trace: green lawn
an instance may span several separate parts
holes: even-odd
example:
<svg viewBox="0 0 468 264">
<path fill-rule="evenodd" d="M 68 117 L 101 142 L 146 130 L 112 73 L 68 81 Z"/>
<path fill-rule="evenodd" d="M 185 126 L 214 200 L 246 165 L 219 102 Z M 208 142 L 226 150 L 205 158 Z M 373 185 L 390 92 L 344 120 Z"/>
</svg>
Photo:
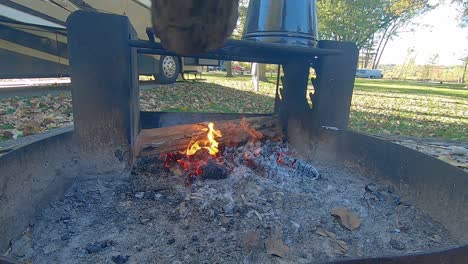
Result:
<svg viewBox="0 0 468 264">
<path fill-rule="evenodd" d="M 432 137 L 464 141 L 468 141 L 468 90 L 465 85 L 443 84 L 433 84 L 384 80 L 377 80 L 357 79 L 354 92 L 350 119 L 350 129 L 362 132 L 380 134 L 392 134 L 421 137 Z M 141 91 L 141 109 L 149 111 L 177 111 L 239 113 L 269 113 L 273 111 L 276 81 L 275 77 L 269 78 L 271 82 L 263 82 L 259 93 L 253 92 L 250 76 L 237 76 L 233 78 L 226 78 L 222 75 L 204 74 L 205 82 L 183 82 Z M 71 124 L 72 119 L 71 108 L 71 99 L 69 94 L 24 98 L 17 97 L 0 99 L 0 141 L 10 139 L 13 135 L 24 136 Z"/>
<path fill-rule="evenodd" d="M 386 133 L 422 137 L 435 137 L 456 140 L 468 141 L 468 89 L 464 85 L 448 84 L 433 84 L 383 80 L 375 80 L 357 79 L 352 104 L 350 127 L 355 130 L 370 133 Z"/>
<path fill-rule="evenodd" d="M 262 83 L 260 93 L 254 93 L 252 87 L 251 78 L 246 76 L 237 76 L 233 78 L 226 78 L 222 75 L 202 75 L 206 81 L 200 82 L 181 82 L 171 85 L 151 90 L 141 92 L 141 106 L 142 110 L 155 111 L 176 111 L 205 112 L 236 113 L 271 113 L 273 110 L 276 84 L 272 83 Z"/>
<path fill-rule="evenodd" d="M 422 137 L 435 137 L 455 140 L 468 141 L 468 89 L 464 85 L 446 84 L 433 84 L 384 80 L 357 79 L 352 103 L 350 128 L 357 131 L 369 133 L 384 134 L 392 134 Z M 260 93 L 253 93 L 251 81 L 250 76 L 237 76 L 233 78 L 225 78 L 221 75 L 204 75 L 206 82 L 192 83 L 180 83 L 155 90 L 142 92 L 142 109 L 147 110 L 170 111 L 232 112 L 252 113 L 256 112 L 267 113 L 272 112 L 273 108 L 275 91 L 275 78 L 269 78 L 271 83 L 262 83 Z"/>
</svg>

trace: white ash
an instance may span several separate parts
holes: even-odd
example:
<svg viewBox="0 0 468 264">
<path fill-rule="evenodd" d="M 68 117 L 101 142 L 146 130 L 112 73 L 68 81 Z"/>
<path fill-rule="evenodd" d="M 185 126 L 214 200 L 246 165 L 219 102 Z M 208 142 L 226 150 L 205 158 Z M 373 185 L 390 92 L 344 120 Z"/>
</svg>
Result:
<svg viewBox="0 0 468 264">
<path fill-rule="evenodd" d="M 280 144 L 268 141 L 264 144 L 258 142 L 254 143 L 249 141 L 245 146 L 234 148 L 236 147 L 226 148 L 223 154 L 227 162 L 228 166 L 246 165 L 248 167 L 254 168 L 263 172 L 271 179 L 281 184 L 286 184 L 295 183 L 306 180 L 317 180 L 320 176 L 319 171 L 311 164 L 297 157 L 298 155 L 289 149 L 287 144 Z"/>
<path fill-rule="evenodd" d="M 285 153 L 288 157 L 304 162 L 287 145 L 275 143 L 262 144 L 257 142 L 224 151 L 225 164 L 233 170 L 228 178 L 219 180 L 197 180 L 188 187 L 184 178 L 164 170 L 160 159 L 141 159 L 128 179 L 105 178 L 76 182 L 63 199 L 53 204 L 45 210 L 28 232 L 13 243 L 8 255 L 37 263 L 281 263 L 320 263 L 339 259 L 369 256 L 398 255 L 442 248 L 456 244 L 444 227 L 400 197 L 390 184 L 371 182 L 352 169 L 335 164 L 313 164 L 320 172 L 320 178 L 313 173 L 299 173 L 295 167 L 278 165 L 270 154 Z M 330 215 L 330 209 L 340 206 L 346 208 L 361 218 L 361 226 L 356 230 L 350 231 L 342 226 L 338 220 Z M 273 254 L 265 241 L 276 241 L 269 238 L 275 229 L 280 231 L 281 242 L 278 248 L 287 249 Z"/>
</svg>

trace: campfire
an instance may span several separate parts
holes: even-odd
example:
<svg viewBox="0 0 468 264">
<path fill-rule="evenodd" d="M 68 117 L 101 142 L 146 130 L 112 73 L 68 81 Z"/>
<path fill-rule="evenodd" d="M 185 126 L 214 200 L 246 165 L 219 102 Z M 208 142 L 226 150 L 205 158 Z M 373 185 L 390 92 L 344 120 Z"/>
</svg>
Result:
<svg viewBox="0 0 468 264">
<path fill-rule="evenodd" d="M 257 61 L 281 65 L 283 71 L 275 98 L 275 115 L 240 119 L 241 114 L 141 112 L 138 101 L 138 54 L 169 54 L 157 43 L 137 39 L 127 17 L 83 11 L 73 13 L 68 20 L 67 26 L 72 82 L 74 129 L 34 140 L 4 155 L 0 163 L 2 170 L 0 197 L 1 248 L 6 250 L 0 261 L 30 263 L 322 263 L 329 262 L 352 263 L 388 261 L 402 263 L 450 262 L 465 263 L 467 231 L 466 175 L 463 171 L 420 153 L 373 137 L 348 130 L 350 106 L 359 51 L 353 43 L 322 40 L 317 48 L 237 40 L 227 41 L 224 48 L 194 57 L 207 59 Z M 311 64 L 316 72 L 311 108 L 307 96 Z M 362 260 L 371 256 L 379 259 Z"/>
<path fill-rule="evenodd" d="M 195 155 L 198 151 L 203 150 L 207 150 L 210 155 L 215 157 L 217 153 L 218 155 L 219 150 L 218 148 L 219 144 L 216 140 L 216 137 L 222 137 L 222 135 L 221 131 L 215 129 L 213 123 L 209 123 L 208 126 L 206 139 L 199 140 L 195 140 L 195 142 L 190 144 L 186 151 L 186 156 L 191 156 Z"/>
<path fill-rule="evenodd" d="M 428 248 L 450 246 L 456 243 L 449 235 L 446 229 L 400 196 L 391 185 L 385 182 L 371 182 L 352 169 L 327 163 L 317 163 L 303 159 L 283 138 L 276 117 L 258 117 L 248 119 L 177 126 L 155 129 L 142 136 L 141 155 L 128 180 L 101 179 L 78 182 L 67 192 L 64 199 L 54 204 L 39 218 L 34 227 L 13 243 L 9 254 L 24 260 L 32 260 L 39 263 L 49 263 L 62 259 L 75 259 L 79 262 L 106 262 L 125 263 L 131 259 L 134 263 L 148 263 L 157 258 L 161 263 L 237 263 L 241 260 L 248 263 L 274 263 L 283 261 L 295 263 L 309 263 L 322 262 L 348 257 L 392 255 L 417 252 Z"/>
<path fill-rule="evenodd" d="M 183 172 L 188 178 L 188 180 L 192 180 L 197 176 L 208 175 L 208 171 L 213 167 L 222 167 L 222 158 L 218 159 L 219 147 L 219 143 L 216 138 L 222 137 L 222 132 L 214 128 L 214 123 L 209 123 L 206 128 L 202 128 L 201 132 L 206 133 L 206 137 L 200 139 L 192 138 L 185 151 L 181 151 L 163 154 L 162 157 L 164 167 L 173 172 Z M 221 173 L 225 171 L 221 169 L 221 170 L 214 173 Z"/>
<path fill-rule="evenodd" d="M 216 139 L 221 138 L 223 134 L 220 130 L 216 129 L 214 123 L 208 123 L 207 127 L 200 129 L 200 133 L 195 138 L 191 138 L 185 151 L 176 151 L 162 154 L 161 158 L 163 162 L 163 166 L 170 172 L 186 177 L 188 182 L 192 182 L 198 175 L 205 179 L 223 179 L 227 177 L 227 174 L 233 171 L 235 167 L 241 165 L 244 161 L 246 166 L 253 169 L 262 170 L 266 173 L 278 173 L 278 171 L 283 171 L 292 175 L 301 174 L 307 175 L 316 180 L 320 175 L 316 168 L 306 162 L 296 158 L 289 156 L 288 152 L 281 149 L 268 150 L 269 157 L 262 155 L 263 150 L 261 140 L 265 137 L 262 133 L 256 130 L 249 125 L 244 117 L 238 126 L 243 130 L 246 135 L 250 136 L 247 141 L 253 146 L 257 146 L 252 150 L 246 150 L 242 155 L 243 161 L 236 160 L 229 152 L 234 146 L 227 146 L 226 152 L 226 156 L 219 154 L 222 147 Z M 279 138 L 274 139 L 279 141 Z"/>
</svg>

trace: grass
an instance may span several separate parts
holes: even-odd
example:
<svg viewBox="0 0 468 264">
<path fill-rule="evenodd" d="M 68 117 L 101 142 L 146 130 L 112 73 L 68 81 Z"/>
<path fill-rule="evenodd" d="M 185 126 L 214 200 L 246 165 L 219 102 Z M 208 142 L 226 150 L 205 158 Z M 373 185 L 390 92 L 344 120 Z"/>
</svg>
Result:
<svg viewBox="0 0 468 264">
<path fill-rule="evenodd" d="M 182 111 L 199 112 L 240 113 L 271 113 L 273 109 L 275 90 L 275 83 L 262 83 L 262 90 L 258 93 L 254 93 L 252 89 L 252 84 L 249 77 L 244 77 L 226 78 L 221 75 L 212 75 L 203 77 L 207 79 L 205 82 L 184 82 L 158 88 L 141 92 L 141 106 L 142 110 L 153 111 L 165 111 L 178 112 Z"/>
<path fill-rule="evenodd" d="M 422 137 L 434 137 L 455 140 L 468 141 L 468 90 L 461 85 L 453 84 L 426 84 L 422 83 L 382 80 L 374 80 L 356 79 L 350 118 L 350 128 L 362 132 L 384 134 L 391 134 Z"/>
<path fill-rule="evenodd" d="M 361 132 L 377 134 L 390 134 L 421 137 L 432 137 L 462 141 L 468 141 L 468 90 L 465 85 L 447 84 L 434 84 L 385 80 L 378 80 L 356 79 L 350 117 L 350 129 Z M 252 84 L 250 76 L 238 76 L 231 78 L 226 78 L 222 75 L 210 74 L 204 74 L 205 82 L 183 82 L 141 91 L 141 109 L 146 111 L 201 112 L 236 113 L 273 113 L 276 82 L 276 77 L 269 78 L 269 82 L 262 82 L 258 93 L 253 92 Z M 8 98 L 0 100 L 0 141 L 7 139 L 2 132 L 10 130 L 18 130 L 27 135 L 70 124 L 72 116 L 70 95 L 61 95 L 25 98 Z"/>
<path fill-rule="evenodd" d="M 468 89 L 459 84 L 434 84 L 388 80 L 378 80 L 356 79 L 350 118 L 350 129 L 361 132 L 379 134 L 390 134 L 421 137 L 432 137 L 463 141 L 468 141 Z M 252 113 L 254 112 L 267 113 L 273 112 L 276 77 L 269 78 L 269 82 L 261 83 L 260 93 L 252 92 L 252 85 L 250 76 L 237 76 L 233 78 L 226 78 L 221 75 L 203 75 L 207 82 L 189 83 L 179 83 L 174 86 L 169 86 L 141 93 L 143 109 L 163 111 L 232 112 Z M 147 103 L 150 96 L 153 103 Z"/>
</svg>

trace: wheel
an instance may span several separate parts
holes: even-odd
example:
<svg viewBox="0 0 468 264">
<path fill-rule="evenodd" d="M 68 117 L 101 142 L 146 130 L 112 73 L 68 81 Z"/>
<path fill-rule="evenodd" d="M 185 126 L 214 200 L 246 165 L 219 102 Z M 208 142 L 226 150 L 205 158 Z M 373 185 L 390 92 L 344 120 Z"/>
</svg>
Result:
<svg viewBox="0 0 468 264">
<path fill-rule="evenodd" d="M 177 79 L 180 72 L 180 63 L 178 58 L 177 57 L 169 56 L 161 56 L 159 62 L 159 72 L 157 76 L 157 80 L 162 84 L 169 84 L 174 83 Z"/>
</svg>

